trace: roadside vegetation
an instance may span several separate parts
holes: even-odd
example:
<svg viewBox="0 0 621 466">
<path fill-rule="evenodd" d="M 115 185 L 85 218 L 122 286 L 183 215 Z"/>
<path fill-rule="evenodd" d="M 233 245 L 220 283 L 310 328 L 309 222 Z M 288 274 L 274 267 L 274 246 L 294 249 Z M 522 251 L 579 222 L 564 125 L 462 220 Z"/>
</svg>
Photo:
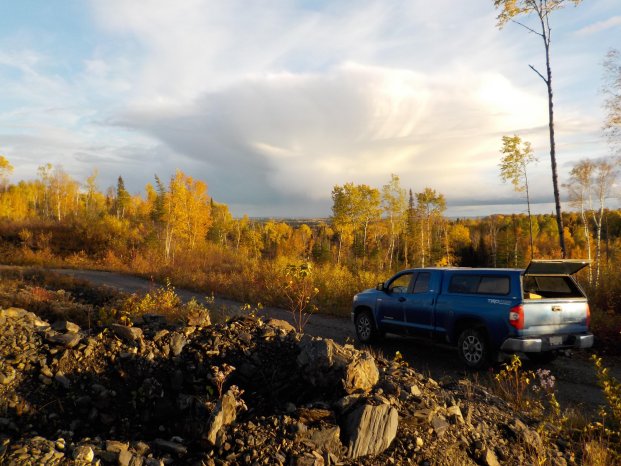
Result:
<svg viewBox="0 0 621 466">
<path fill-rule="evenodd" d="M 194 299 L 184 302 L 170 283 L 161 286 L 154 283 L 152 289 L 145 293 L 130 293 L 120 292 L 104 286 L 95 287 L 86 281 L 38 268 L 2 268 L 0 272 L 0 308 L 19 307 L 35 313 L 42 318 L 50 321 L 65 320 L 76 323 L 85 330 L 102 325 L 116 323 L 126 325 L 130 325 L 142 319 L 144 315 L 155 314 L 165 317 L 170 323 L 184 322 L 189 318 L 200 318 L 202 314 L 214 322 L 225 321 L 232 311 L 216 307 L 212 298 L 207 297 L 200 303 Z M 250 306 L 242 306 L 240 313 L 245 313 L 251 310 Z"/>
<path fill-rule="evenodd" d="M 295 282 L 314 292 L 306 304 L 318 312 L 348 316 L 353 294 L 374 286 L 404 267 L 429 266 L 524 267 L 531 258 L 561 258 L 554 215 L 496 215 L 478 219 L 452 219 L 444 216 L 446 202 L 443 195 L 428 187 L 417 193 L 403 188 L 396 174 L 381 188 L 347 183 L 332 190 L 332 216 L 328 219 L 307 221 L 234 218 L 226 206 L 207 196 L 207 185 L 178 171 L 165 186 L 157 176 L 154 186 L 146 185 L 146 196 L 129 195 L 120 176 L 116 188 L 102 192 L 97 188 L 95 174 L 80 184 L 59 167 L 41 166 L 38 179 L 4 185 L 0 191 L 0 253 L 5 264 L 48 267 L 90 268 L 135 274 L 162 284 L 166 283 L 255 305 L 290 307 L 292 303 L 282 286 L 292 279 L 291 273 L 306 264 L 313 271 Z M 593 329 L 599 342 L 609 343 L 608 350 L 614 352 L 621 328 L 621 211 L 606 208 L 606 197 L 597 196 L 616 176 L 616 165 L 582 162 L 569 182 L 572 189 L 568 191 L 578 210 L 564 213 L 565 237 L 569 258 L 592 258 L 593 264 L 578 276 L 590 299 Z"/>
<path fill-rule="evenodd" d="M 617 464 L 621 461 L 621 383 L 612 376 L 600 357 L 593 355 L 591 359 L 597 374 L 598 381 L 606 399 L 606 405 L 601 407 L 596 416 L 589 416 L 576 407 L 570 407 L 563 409 L 557 400 L 556 379 L 548 369 L 540 368 L 535 370 L 524 368 L 519 357 L 515 356 L 498 371 L 491 374 L 489 380 L 481 381 L 490 387 L 492 391 L 506 401 L 515 410 L 529 417 L 538 436 L 529 440 L 529 445 L 538 458 L 538 465 L 555 465 L 555 458 L 547 457 L 544 445 L 554 441 L 559 445 L 577 444 L 575 463 L 587 466 L 595 466 Z"/>
</svg>

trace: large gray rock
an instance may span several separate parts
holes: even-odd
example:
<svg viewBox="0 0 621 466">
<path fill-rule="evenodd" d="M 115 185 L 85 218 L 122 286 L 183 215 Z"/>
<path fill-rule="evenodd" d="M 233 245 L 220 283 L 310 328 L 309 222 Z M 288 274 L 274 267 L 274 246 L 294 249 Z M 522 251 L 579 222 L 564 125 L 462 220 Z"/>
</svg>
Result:
<svg viewBox="0 0 621 466">
<path fill-rule="evenodd" d="M 485 466 L 501 466 L 493 450 L 487 448 L 483 451 L 482 455 L 481 460 Z"/>
<path fill-rule="evenodd" d="M 209 313 L 206 309 L 194 309 L 189 311 L 187 315 L 187 325 L 197 327 L 207 327 L 211 325 L 211 321 Z"/>
<path fill-rule="evenodd" d="M 354 358 L 344 369 L 344 377 L 343 381 L 345 390 L 347 393 L 351 394 L 360 390 L 367 392 L 371 390 L 377 383 L 379 379 L 379 372 L 374 359 L 371 355 L 365 352 L 357 352 Z"/>
<path fill-rule="evenodd" d="M 376 455 L 382 453 L 391 443 L 396 436 L 398 424 L 398 413 L 396 409 L 389 405 L 384 404 L 377 406 L 365 404 L 355 410 L 346 417 L 344 428 L 347 445 L 347 456 L 353 459 L 367 455 Z"/>
<path fill-rule="evenodd" d="M 52 332 L 46 334 L 45 338 L 48 342 L 56 345 L 60 345 L 64 346 L 68 348 L 74 348 L 80 342 L 81 338 L 80 334 L 76 333 L 60 333 Z"/>
<path fill-rule="evenodd" d="M 187 342 L 186 336 L 178 332 L 174 332 L 171 336 L 170 343 L 170 350 L 174 356 L 179 356 L 183 350 L 183 349 Z"/>
<path fill-rule="evenodd" d="M 94 459 L 94 452 L 91 446 L 83 445 L 76 448 L 73 453 L 73 458 L 78 462 L 91 463 Z"/>
<path fill-rule="evenodd" d="M 304 335 L 299 344 L 300 352 L 297 359 L 298 366 L 304 370 L 304 375 L 312 384 L 320 386 L 334 385 L 341 382 L 347 393 L 353 393 L 359 391 L 368 392 L 379 381 L 379 372 L 372 356 L 365 352 L 357 350 L 350 345 L 342 346 L 329 339 L 313 338 Z"/>
<path fill-rule="evenodd" d="M 116 336 L 128 343 L 133 343 L 137 342 L 141 340 L 143 336 L 143 330 L 137 327 L 129 327 L 124 325 L 116 324 L 112 324 L 110 327 Z"/>
<path fill-rule="evenodd" d="M 59 332 L 68 333 L 66 332 L 73 333 L 77 333 L 80 331 L 80 327 L 76 324 L 72 322 L 64 320 L 60 320 L 62 321 L 57 321 L 52 324 L 52 329 Z"/>
<path fill-rule="evenodd" d="M 207 433 L 206 437 L 210 443 L 215 445 L 216 441 L 217 435 L 221 428 L 231 424 L 231 423 L 235 421 L 237 413 L 237 402 L 234 393 L 229 390 L 222 397 L 218 402 L 208 421 Z"/>
<path fill-rule="evenodd" d="M 270 326 L 279 329 L 283 330 L 286 333 L 295 332 L 295 328 L 288 322 L 283 320 L 277 319 L 269 319 L 266 323 L 267 326 Z"/>
</svg>

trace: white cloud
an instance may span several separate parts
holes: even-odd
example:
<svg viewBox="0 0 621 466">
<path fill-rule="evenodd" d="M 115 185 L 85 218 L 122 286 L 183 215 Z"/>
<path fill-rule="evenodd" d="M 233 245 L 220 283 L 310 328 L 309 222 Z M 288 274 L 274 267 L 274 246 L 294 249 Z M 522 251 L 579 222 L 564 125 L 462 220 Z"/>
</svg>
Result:
<svg viewBox="0 0 621 466">
<path fill-rule="evenodd" d="M 577 36 L 586 36 L 596 34 L 608 30 L 612 28 L 621 28 L 621 16 L 614 16 L 607 19 L 593 23 L 579 29 L 576 33 Z"/>
<path fill-rule="evenodd" d="M 536 44 L 525 44 L 523 31 L 497 30 L 493 7 L 485 2 L 366 0 L 352 3 L 336 1 L 303 4 L 284 0 L 262 2 L 205 0 L 127 2 L 123 0 L 92 1 L 90 5 L 103 35 L 81 59 L 81 69 L 65 76 L 46 71 L 42 64 L 58 59 L 32 50 L 0 55 L 0 64 L 19 71 L 20 79 L 0 76 L 0 85 L 21 102 L 0 114 L 1 133 L 8 137 L 28 136 L 32 139 L 12 139 L 15 152 L 64 164 L 70 173 L 85 177 L 96 164 L 105 183 L 112 183 L 120 173 L 137 191 L 157 173 L 165 179 L 176 167 L 206 181 L 217 200 L 231 204 L 236 214 L 327 214 L 332 186 L 350 181 L 382 186 L 393 172 L 400 175 L 403 185 L 417 190 L 429 185 L 453 199 L 512 196 L 511 188 L 497 183 L 498 151 L 502 134 L 520 133 L 532 141 L 538 153 L 546 154 L 547 111 L 544 87 L 527 67 L 527 57 L 542 55 Z M 575 135 L 558 146 L 569 151 L 583 151 L 578 133 L 593 138 L 594 119 L 569 106 L 557 118 L 558 135 Z M 542 182 L 541 197 L 549 195 L 548 182 Z M 541 177 L 547 176 L 546 164 L 540 163 Z M 554 56 L 560 66 L 570 60 Z M 570 81 L 574 74 L 561 72 Z"/>
<path fill-rule="evenodd" d="M 324 74 L 291 75 L 286 74 L 249 79 L 222 91 L 208 94 L 186 111 L 149 108 L 126 115 L 120 124 L 143 130 L 168 145 L 174 152 L 188 156 L 197 162 L 195 175 L 207 179 L 215 196 L 228 202 L 227 196 L 236 201 L 265 192 L 261 201 L 289 196 L 327 201 L 333 185 L 350 181 L 380 186 L 388 180 L 391 173 L 399 174 L 404 185 L 417 189 L 430 185 L 449 195 L 457 196 L 467 190 L 482 168 L 497 158 L 500 135 L 515 128 L 545 123 L 545 101 L 513 87 L 507 79 L 495 74 L 462 73 L 458 85 L 451 77 L 349 63 Z"/>
</svg>

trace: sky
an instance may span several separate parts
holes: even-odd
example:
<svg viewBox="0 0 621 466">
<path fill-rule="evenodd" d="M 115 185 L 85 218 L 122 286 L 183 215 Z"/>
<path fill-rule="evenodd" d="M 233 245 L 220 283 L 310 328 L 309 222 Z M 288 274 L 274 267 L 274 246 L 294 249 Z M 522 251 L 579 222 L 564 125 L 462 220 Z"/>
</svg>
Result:
<svg viewBox="0 0 621 466">
<path fill-rule="evenodd" d="M 207 183 L 211 197 L 228 205 L 234 216 L 269 217 L 323 217 L 330 216 L 332 187 L 349 182 L 381 188 L 396 173 L 403 187 L 419 193 L 427 186 L 446 196 L 448 216 L 475 216 L 526 211 L 525 198 L 499 179 L 501 136 L 517 134 L 532 143 L 538 162 L 529 167 L 531 195 L 535 212 L 553 213 L 545 83 L 528 66 L 545 71 L 544 50 L 541 38 L 512 23 L 499 30 L 492 0 L 244 0 L 0 0 L 0 151 L 14 166 L 12 181 L 36 178 L 38 166 L 50 162 L 83 183 L 96 168 L 98 188 L 105 191 L 121 175 L 131 193 L 141 193 L 156 174 L 165 181 L 178 170 Z M 621 47 L 621 2 L 617 0 L 588 0 L 576 7 L 571 5 L 551 15 L 555 123 L 560 183 L 565 183 L 572 166 L 580 159 L 605 157 L 611 153 L 602 136 L 602 63 L 608 49 Z"/>
</svg>

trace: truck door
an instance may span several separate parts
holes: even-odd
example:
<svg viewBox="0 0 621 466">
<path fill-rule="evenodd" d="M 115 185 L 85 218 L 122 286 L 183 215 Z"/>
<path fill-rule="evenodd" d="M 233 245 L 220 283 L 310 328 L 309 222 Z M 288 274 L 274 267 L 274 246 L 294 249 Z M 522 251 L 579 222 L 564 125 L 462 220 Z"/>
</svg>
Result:
<svg viewBox="0 0 621 466">
<path fill-rule="evenodd" d="M 385 325 L 403 325 L 404 321 L 404 304 L 407 300 L 408 294 L 414 273 L 411 271 L 407 271 L 398 274 L 389 280 L 385 285 L 384 292 L 377 302 L 379 322 Z"/>
<path fill-rule="evenodd" d="M 416 332 L 426 333 L 433 331 L 433 321 L 435 301 L 438 292 L 437 288 L 439 284 L 434 284 L 434 275 L 429 271 L 420 271 L 416 276 L 412 288 L 412 292 L 408 297 L 404 309 L 406 325 Z"/>
</svg>

